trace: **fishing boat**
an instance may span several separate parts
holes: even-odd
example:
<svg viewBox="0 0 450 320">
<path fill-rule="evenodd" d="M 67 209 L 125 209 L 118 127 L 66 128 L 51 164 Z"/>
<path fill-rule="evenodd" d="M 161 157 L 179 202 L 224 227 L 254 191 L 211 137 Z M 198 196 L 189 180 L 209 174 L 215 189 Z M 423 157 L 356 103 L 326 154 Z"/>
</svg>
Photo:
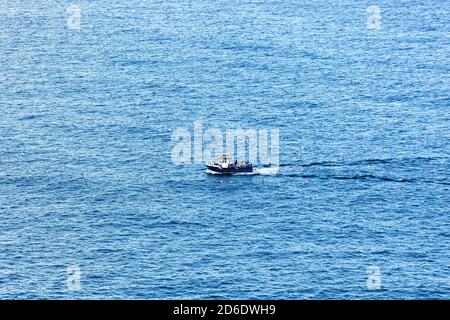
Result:
<svg viewBox="0 0 450 320">
<path fill-rule="evenodd" d="M 218 158 L 214 163 L 210 164 L 206 164 L 207 169 L 213 172 L 225 175 L 229 175 L 243 173 L 253 173 L 253 165 L 244 161 L 239 162 L 236 160 L 233 162 L 231 157 L 225 155 Z"/>
</svg>

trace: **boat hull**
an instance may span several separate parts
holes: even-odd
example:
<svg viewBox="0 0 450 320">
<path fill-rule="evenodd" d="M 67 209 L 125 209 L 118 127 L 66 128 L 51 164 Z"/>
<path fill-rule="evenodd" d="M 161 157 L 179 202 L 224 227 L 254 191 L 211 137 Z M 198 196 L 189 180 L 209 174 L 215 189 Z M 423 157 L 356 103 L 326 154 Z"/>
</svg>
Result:
<svg viewBox="0 0 450 320">
<path fill-rule="evenodd" d="M 216 173 L 224 174 L 225 175 L 229 175 L 243 173 L 251 173 L 253 172 L 253 168 L 251 165 L 244 167 L 235 167 L 223 168 L 219 166 L 210 165 L 206 165 L 207 169 Z"/>
</svg>

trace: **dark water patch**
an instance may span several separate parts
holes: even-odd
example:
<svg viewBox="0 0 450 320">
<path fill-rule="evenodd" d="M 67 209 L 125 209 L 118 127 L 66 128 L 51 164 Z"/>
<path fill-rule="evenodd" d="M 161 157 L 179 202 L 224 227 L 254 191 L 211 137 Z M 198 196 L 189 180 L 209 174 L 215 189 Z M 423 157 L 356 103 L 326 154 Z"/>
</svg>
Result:
<svg viewBox="0 0 450 320">
<path fill-rule="evenodd" d="M 405 183 L 409 183 L 416 182 L 418 179 L 395 178 L 388 177 L 382 176 L 377 176 L 369 174 L 353 175 L 335 175 L 323 174 L 325 175 L 316 174 L 292 173 L 284 173 L 283 176 L 290 177 L 296 177 L 308 179 L 319 179 L 326 180 L 330 179 L 341 180 L 358 180 L 362 181 L 369 180 L 374 180 L 392 182 Z"/>
<path fill-rule="evenodd" d="M 367 159 L 352 161 L 344 161 L 340 162 L 326 161 L 313 162 L 305 164 L 300 164 L 297 166 L 303 167 L 332 167 L 355 166 L 375 165 L 382 164 L 389 164 L 394 163 L 399 164 L 406 163 L 411 164 L 409 163 L 424 162 L 431 162 L 441 160 L 449 160 L 450 158 L 444 157 L 413 157 L 411 158 L 398 158 L 376 159 Z M 284 164 L 281 166 L 296 166 L 295 164 Z"/>
<path fill-rule="evenodd" d="M 206 224 L 201 223 L 197 222 L 181 221 L 173 220 L 169 220 L 171 221 L 163 222 L 157 222 L 146 225 L 147 228 L 163 228 L 182 227 L 201 228 L 205 228 L 210 227 Z"/>
<path fill-rule="evenodd" d="M 357 166 L 361 166 L 384 165 L 395 164 L 396 166 L 404 164 L 409 166 L 414 163 L 418 166 L 422 163 L 431 163 L 435 161 L 449 160 L 445 157 L 419 157 L 417 158 L 388 159 L 372 159 L 352 161 L 344 161 L 340 162 L 328 161 L 323 161 L 307 163 L 283 163 L 279 164 L 279 168 L 287 168 L 284 170 L 295 170 L 295 168 L 324 167 L 322 168 L 333 167 L 341 167 L 341 168 Z M 438 165 L 446 165 L 441 163 Z"/>
<path fill-rule="evenodd" d="M 220 48 L 221 50 L 240 51 L 269 51 L 274 50 L 274 47 L 273 46 L 263 45 L 259 45 L 255 44 L 251 45 L 239 44 L 241 45 L 235 45 L 229 46 L 231 45 L 225 46 L 221 46 Z"/>
<path fill-rule="evenodd" d="M 83 178 L 68 178 L 66 179 L 62 177 L 56 178 L 50 178 L 45 185 L 41 189 L 42 192 L 55 192 L 59 191 L 74 192 L 78 193 L 83 190 L 86 190 L 93 186 L 91 183 Z"/>
<path fill-rule="evenodd" d="M 369 174 L 361 174 L 361 175 L 341 176 L 330 176 L 330 178 L 340 180 L 376 180 L 394 182 L 415 182 L 415 179 L 408 179 L 394 178 L 378 176 L 373 175 Z"/>
<path fill-rule="evenodd" d="M 45 115 L 39 114 L 35 114 L 33 115 L 29 115 L 18 118 L 19 121 L 28 121 L 32 120 L 41 119 L 45 117 Z"/>
<path fill-rule="evenodd" d="M 38 185 L 44 185 L 44 184 L 49 182 L 51 178 L 49 176 L 41 175 L 29 175 L 31 176 L 12 177 L 0 178 L 0 184 L 3 184 L 14 185 L 18 187 L 30 187 Z"/>
<path fill-rule="evenodd" d="M 314 162 L 307 164 L 303 164 L 299 166 L 304 167 L 312 167 L 316 166 L 323 167 L 332 167 L 343 166 L 346 164 L 342 163 L 333 162 L 329 162 L 323 161 L 325 162 Z"/>
</svg>

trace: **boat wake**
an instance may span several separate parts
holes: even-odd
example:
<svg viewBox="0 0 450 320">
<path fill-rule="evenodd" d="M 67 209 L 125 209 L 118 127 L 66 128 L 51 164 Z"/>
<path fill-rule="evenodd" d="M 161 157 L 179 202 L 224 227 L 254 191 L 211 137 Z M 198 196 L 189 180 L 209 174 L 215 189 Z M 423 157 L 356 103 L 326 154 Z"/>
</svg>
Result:
<svg viewBox="0 0 450 320">
<path fill-rule="evenodd" d="M 279 167 L 264 167 L 260 168 L 257 168 L 254 172 L 255 174 L 262 175 L 277 175 L 279 171 Z"/>
</svg>

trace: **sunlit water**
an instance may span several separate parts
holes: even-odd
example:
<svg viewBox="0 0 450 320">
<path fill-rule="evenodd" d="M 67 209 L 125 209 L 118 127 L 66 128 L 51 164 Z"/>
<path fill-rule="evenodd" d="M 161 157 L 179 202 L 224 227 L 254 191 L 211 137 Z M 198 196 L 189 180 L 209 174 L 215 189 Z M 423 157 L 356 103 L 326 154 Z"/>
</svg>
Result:
<svg viewBox="0 0 450 320">
<path fill-rule="evenodd" d="M 208 1 L 76 1 L 81 10 L 80 30 L 68 29 L 68 1 L 4 1 L 0 1 L 0 219 L 0 298 L 149 298 L 228 298 L 332 298 L 450 298 L 450 234 L 449 207 L 450 171 L 449 54 L 450 8 L 447 1 Z M 201 120 L 206 128 L 280 129 L 280 169 L 262 168 L 258 175 L 220 176 L 208 174 L 202 164 L 173 165 L 171 134 L 178 128 L 193 129 L 193 122 Z M 367 29 L 368 6 L 374 4 L 381 9 L 381 29 Z M 67 267 L 80 267 L 80 291 L 69 291 Z M 380 268 L 379 289 L 368 286 L 369 266 Z"/>
</svg>

